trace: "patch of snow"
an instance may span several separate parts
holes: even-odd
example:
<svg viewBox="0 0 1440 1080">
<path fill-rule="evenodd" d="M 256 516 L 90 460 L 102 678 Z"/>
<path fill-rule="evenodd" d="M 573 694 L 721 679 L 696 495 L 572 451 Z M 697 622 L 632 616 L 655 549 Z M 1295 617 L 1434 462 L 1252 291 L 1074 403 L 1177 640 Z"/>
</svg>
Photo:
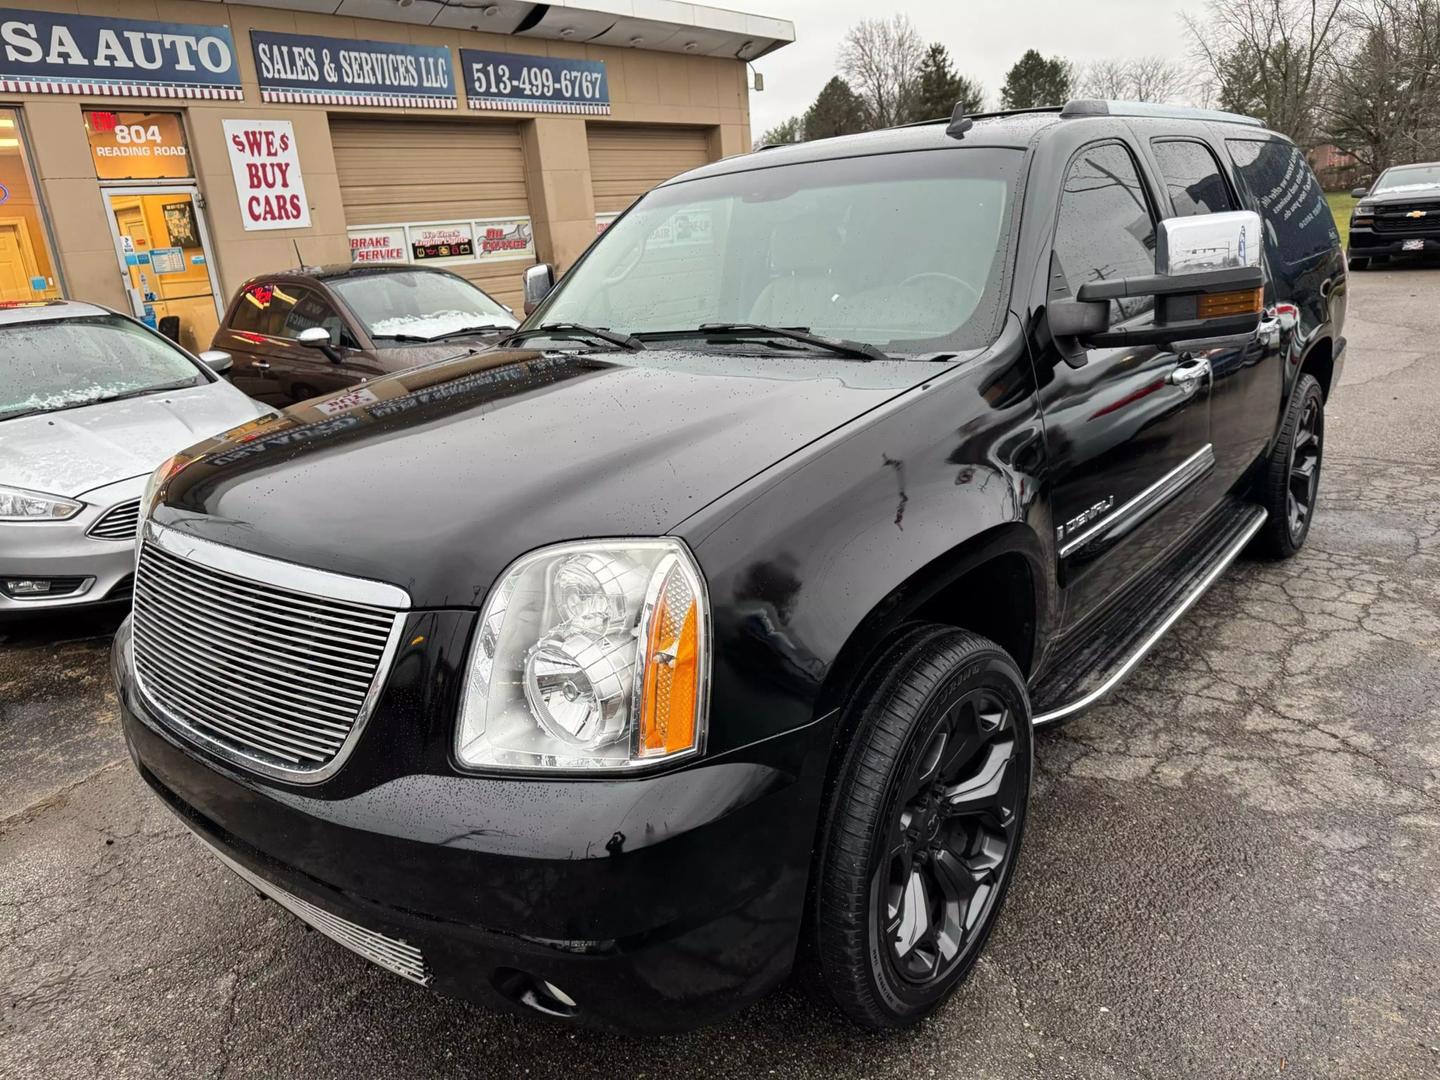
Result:
<svg viewBox="0 0 1440 1080">
<path fill-rule="evenodd" d="M 403 335 L 431 339 L 479 325 L 492 325 L 513 328 L 519 325 L 514 319 L 502 313 L 490 315 L 472 311 L 445 311 L 422 315 L 394 317 L 378 321 L 371 326 L 371 334 L 379 336 Z"/>
</svg>

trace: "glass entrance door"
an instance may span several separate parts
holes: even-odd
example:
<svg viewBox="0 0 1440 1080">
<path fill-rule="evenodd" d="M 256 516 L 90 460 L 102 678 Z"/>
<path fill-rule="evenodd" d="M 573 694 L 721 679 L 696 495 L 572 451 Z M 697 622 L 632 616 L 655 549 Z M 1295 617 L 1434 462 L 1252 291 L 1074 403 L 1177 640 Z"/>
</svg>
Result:
<svg viewBox="0 0 1440 1080">
<path fill-rule="evenodd" d="M 144 322 L 168 334 L 193 353 L 208 349 L 219 323 L 218 290 L 211 263 L 210 245 L 196 188 L 179 186 L 159 188 L 107 188 L 104 195 L 115 246 L 134 314 Z"/>
</svg>

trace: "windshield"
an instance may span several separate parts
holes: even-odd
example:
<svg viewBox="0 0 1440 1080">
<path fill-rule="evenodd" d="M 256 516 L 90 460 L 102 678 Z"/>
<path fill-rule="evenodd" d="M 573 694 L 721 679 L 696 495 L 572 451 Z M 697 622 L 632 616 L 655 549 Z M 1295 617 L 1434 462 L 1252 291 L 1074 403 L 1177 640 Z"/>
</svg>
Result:
<svg viewBox="0 0 1440 1080">
<path fill-rule="evenodd" d="M 1407 190 L 1413 188 L 1428 188 L 1440 186 L 1440 164 L 1390 169 L 1384 173 L 1377 182 L 1374 190 L 1375 194 Z"/>
<path fill-rule="evenodd" d="M 577 323 L 636 335 L 695 329 L 707 323 L 750 323 L 792 328 L 873 345 L 891 354 L 988 345 L 998 331 L 1004 256 L 1023 151 L 994 148 L 945 149 L 787 165 L 699 179 L 656 189 L 608 229 L 526 325 Z"/>
<path fill-rule="evenodd" d="M 203 384 L 209 381 L 189 358 L 159 335 L 117 315 L 96 316 L 0 326 L 0 419 L 76 407 L 121 397 Z"/>
<path fill-rule="evenodd" d="M 498 302 L 466 280 L 456 275 L 431 271 L 399 271 L 334 279 L 329 284 L 345 301 L 371 337 L 380 341 L 417 338 L 426 340 L 455 334 L 477 327 L 515 327 L 517 323 L 513 316 Z"/>
</svg>

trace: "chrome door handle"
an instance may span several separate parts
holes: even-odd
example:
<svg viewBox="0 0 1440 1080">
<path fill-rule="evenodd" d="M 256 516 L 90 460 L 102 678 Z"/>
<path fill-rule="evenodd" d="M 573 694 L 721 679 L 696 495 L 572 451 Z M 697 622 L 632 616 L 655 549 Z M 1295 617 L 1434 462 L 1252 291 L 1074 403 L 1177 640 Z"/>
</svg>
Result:
<svg viewBox="0 0 1440 1080">
<path fill-rule="evenodd" d="M 1208 378 L 1211 373 L 1211 366 L 1209 360 L 1204 358 L 1192 358 L 1182 362 L 1170 372 L 1167 381 L 1172 385 L 1185 387 L 1196 384 L 1202 380 Z"/>
<path fill-rule="evenodd" d="M 268 370 L 271 366 L 268 362 L 258 361 L 251 361 L 250 367 L 262 370 Z"/>
</svg>

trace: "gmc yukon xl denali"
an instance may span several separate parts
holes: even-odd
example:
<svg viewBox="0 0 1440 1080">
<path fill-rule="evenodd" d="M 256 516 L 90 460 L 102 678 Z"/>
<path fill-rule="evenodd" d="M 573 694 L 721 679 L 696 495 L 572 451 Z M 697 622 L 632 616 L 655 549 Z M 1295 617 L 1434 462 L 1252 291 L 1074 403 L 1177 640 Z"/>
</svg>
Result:
<svg viewBox="0 0 1440 1080">
<path fill-rule="evenodd" d="M 497 349 L 388 376 L 191 448 L 156 471 L 145 499 L 132 620 L 116 636 L 114 669 L 133 761 L 150 787 L 240 876 L 302 919 L 388 970 L 434 990 L 575 1022 L 655 1032 L 702 1024 L 746 1005 L 797 970 L 857 1025 L 897 1029 L 936 1009 L 971 968 L 997 918 L 1021 848 L 1032 772 L 1032 728 L 1066 719 L 1105 696 L 1245 548 L 1290 557 L 1303 545 L 1317 505 L 1326 400 L 1341 373 L 1347 270 L 1333 222 L 1303 157 L 1289 141 L 1240 116 L 1081 100 L 1057 109 L 977 116 L 763 151 L 705 166 L 656 188 L 610 227 L 556 286 L 545 265 L 526 272 L 531 318 Z"/>
</svg>

